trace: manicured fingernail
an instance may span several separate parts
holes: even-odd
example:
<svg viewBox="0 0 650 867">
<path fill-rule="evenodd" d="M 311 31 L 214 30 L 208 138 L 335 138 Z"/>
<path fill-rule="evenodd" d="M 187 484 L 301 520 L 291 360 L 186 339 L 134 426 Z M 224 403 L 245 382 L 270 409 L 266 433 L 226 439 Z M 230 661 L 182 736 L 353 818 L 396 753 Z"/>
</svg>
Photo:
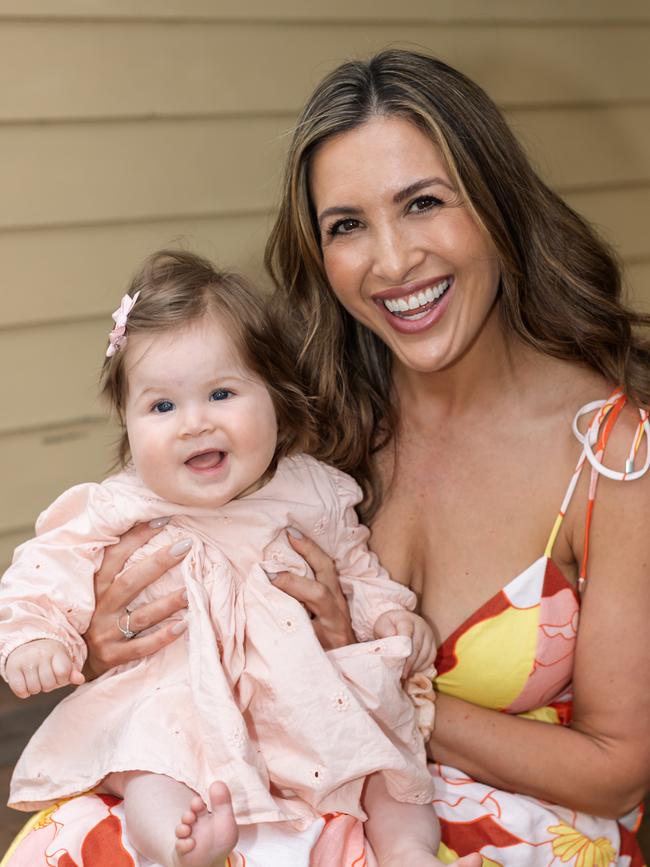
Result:
<svg viewBox="0 0 650 867">
<path fill-rule="evenodd" d="M 183 620 L 178 620 L 171 628 L 172 634 L 178 635 L 183 633 L 187 628 L 187 623 Z"/>
<path fill-rule="evenodd" d="M 187 590 L 185 590 L 182 592 L 182 596 L 183 600 L 188 601 L 188 594 Z"/>
<path fill-rule="evenodd" d="M 168 524 L 170 520 L 170 517 L 162 517 L 151 520 L 149 523 L 149 526 L 154 529 L 162 528 Z"/>
<path fill-rule="evenodd" d="M 175 557 L 179 557 L 185 554 L 190 550 L 192 543 L 191 539 L 184 539 L 174 544 L 170 549 L 170 554 Z"/>
<path fill-rule="evenodd" d="M 287 533 L 291 536 L 296 539 L 301 539 L 303 538 L 303 534 L 297 529 L 293 527 L 288 527 L 287 529 Z"/>
</svg>

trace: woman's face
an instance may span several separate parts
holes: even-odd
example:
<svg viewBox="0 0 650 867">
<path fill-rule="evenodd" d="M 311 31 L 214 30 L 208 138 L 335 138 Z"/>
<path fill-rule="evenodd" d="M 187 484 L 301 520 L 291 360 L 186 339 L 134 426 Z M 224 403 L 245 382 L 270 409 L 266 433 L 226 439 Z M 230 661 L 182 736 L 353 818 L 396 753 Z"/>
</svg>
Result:
<svg viewBox="0 0 650 867">
<path fill-rule="evenodd" d="M 412 123 L 399 117 L 376 117 L 359 127 L 328 140 L 315 152 L 311 172 L 311 193 L 319 225 L 324 265 L 332 290 L 349 313 L 379 336 L 406 368 L 422 372 L 442 370 L 458 360 L 481 332 L 495 301 L 499 279 L 496 251 L 488 235 L 482 231 L 451 181 L 438 148 Z"/>
</svg>

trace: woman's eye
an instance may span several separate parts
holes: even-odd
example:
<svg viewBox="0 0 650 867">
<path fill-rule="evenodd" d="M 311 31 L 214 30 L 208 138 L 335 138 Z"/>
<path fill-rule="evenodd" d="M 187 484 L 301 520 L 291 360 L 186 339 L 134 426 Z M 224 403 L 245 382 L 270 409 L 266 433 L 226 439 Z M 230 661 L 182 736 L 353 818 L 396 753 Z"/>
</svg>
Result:
<svg viewBox="0 0 650 867">
<path fill-rule="evenodd" d="M 345 218 L 335 222 L 327 228 L 327 235 L 332 236 L 343 234 L 347 234 L 355 230 L 360 225 L 359 221 L 353 218 Z"/>
<path fill-rule="evenodd" d="M 154 404 L 152 408 L 153 412 L 160 413 L 167 413 L 175 409 L 174 403 L 168 400 L 161 400 Z"/>
<path fill-rule="evenodd" d="M 434 196 L 420 196 L 409 204 L 409 211 L 419 213 L 427 211 L 444 204 L 442 200 Z"/>
<path fill-rule="evenodd" d="M 210 396 L 210 400 L 215 401 L 219 401 L 227 399 L 233 393 L 226 389 L 220 388 L 213 391 Z"/>
</svg>

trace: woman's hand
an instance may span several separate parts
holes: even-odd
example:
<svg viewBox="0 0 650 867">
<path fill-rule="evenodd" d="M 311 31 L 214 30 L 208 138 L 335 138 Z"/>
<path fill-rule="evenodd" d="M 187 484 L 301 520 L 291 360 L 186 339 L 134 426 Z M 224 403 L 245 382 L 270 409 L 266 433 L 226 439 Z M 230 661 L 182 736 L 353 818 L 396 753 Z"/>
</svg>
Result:
<svg viewBox="0 0 650 867">
<path fill-rule="evenodd" d="M 84 636 L 88 649 L 88 658 L 83 670 L 87 680 L 97 677 L 110 668 L 123 663 L 133 661 L 154 653 L 174 641 L 187 628 L 184 621 L 176 621 L 144 636 L 127 639 L 120 630 L 118 623 L 125 625 L 126 608 L 140 592 L 178 562 L 189 551 L 189 542 L 185 545 L 181 542 L 162 548 L 140 562 L 134 564 L 116 578 L 127 559 L 159 532 L 164 524 L 159 521 L 137 525 L 124 534 L 118 543 L 106 549 L 102 565 L 95 576 L 96 607 L 88 629 Z M 130 612 L 129 628 L 137 633 L 154 626 L 188 605 L 183 590 L 178 590 L 152 602 L 142 605 Z"/>
<path fill-rule="evenodd" d="M 312 621 L 315 633 L 323 648 L 329 650 L 355 643 L 356 639 L 352 630 L 347 602 L 341 590 L 337 572 L 333 560 L 311 540 L 305 537 L 291 527 L 288 531 L 289 541 L 296 552 L 300 554 L 309 565 L 314 573 L 316 581 L 288 572 L 280 572 L 272 577 L 274 585 L 301 602 L 312 616 Z"/>
</svg>

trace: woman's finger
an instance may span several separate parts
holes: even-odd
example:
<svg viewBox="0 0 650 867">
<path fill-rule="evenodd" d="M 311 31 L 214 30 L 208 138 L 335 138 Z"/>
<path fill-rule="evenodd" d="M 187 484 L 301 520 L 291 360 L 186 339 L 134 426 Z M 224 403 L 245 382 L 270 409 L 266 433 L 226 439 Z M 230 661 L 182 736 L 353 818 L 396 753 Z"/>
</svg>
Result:
<svg viewBox="0 0 650 867">
<path fill-rule="evenodd" d="M 139 633 L 161 623 L 187 606 L 187 592 L 182 589 L 160 598 L 131 609 L 130 614 L 130 630 Z M 175 621 L 178 623 L 183 621 Z"/>
<path fill-rule="evenodd" d="M 317 616 L 324 613 L 323 606 L 327 604 L 327 599 L 330 594 L 328 588 L 314 580 L 286 571 L 269 576 L 274 586 L 286 593 L 305 605 L 310 612 Z"/>
<path fill-rule="evenodd" d="M 162 548 L 136 563 L 132 564 L 129 568 L 115 578 L 105 590 L 102 596 L 97 597 L 96 610 L 119 613 L 126 607 L 148 586 L 175 565 L 187 554 L 191 547 L 191 540 L 187 539 Z"/>
<path fill-rule="evenodd" d="M 333 593 L 342 595 L 338 575 L 335 564 L 331 557 L 325 552 L 312 540 L 301 534 L 295 535 L 298 531 L 290 527 L 287 532 L 291 546 L 306 560 L 314 573 L 317 582 L 323 584 Z"/>
<path fill-rule="evenodd" d="M 112 646 L 110 667 L 137 660 L 153 654 L 175 641 L 188 628 L 184 620 L 177 620 L 174 624 L 160 628 L 151 633 L 128 640 L 123 638 Z"/>
<path fill-rule="evenodd" d="M 160 518 L 148 523 L 137 524 L 125 533 L 116 544 L 109 546 L 105 549 L 102 565 L 95 575 L 95 587 L 96 597 L 100 598 L 112 583 L 116 575 L 121 571 L 129 557 L 137 550 L 142 547 L 162 529 L 168 522 L 169 518 Z"/>
</svg>

